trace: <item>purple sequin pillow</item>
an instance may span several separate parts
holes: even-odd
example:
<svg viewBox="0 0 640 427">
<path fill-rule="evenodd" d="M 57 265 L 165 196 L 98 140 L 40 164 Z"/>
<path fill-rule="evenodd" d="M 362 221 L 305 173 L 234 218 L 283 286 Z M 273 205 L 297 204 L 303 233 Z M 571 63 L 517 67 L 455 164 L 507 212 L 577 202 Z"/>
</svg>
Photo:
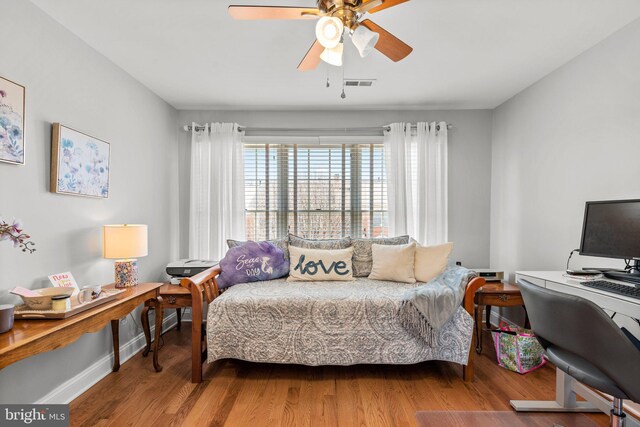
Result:
<svg viewBox="0 0 640 427">
<path fill-rule="evenodd" d="M 228 250 L 225 256 L 220 262 L 221 272 L 217 278 L 217 282 L 220 289 L 222 289 L 241 283 L 270 280 L 286 276 L 289 272 L 289 261 L 285 259 L 283 250 L 269 242 L 259 242 L 249 241 L 241 246 L 234 247 Z"/>
</svg>

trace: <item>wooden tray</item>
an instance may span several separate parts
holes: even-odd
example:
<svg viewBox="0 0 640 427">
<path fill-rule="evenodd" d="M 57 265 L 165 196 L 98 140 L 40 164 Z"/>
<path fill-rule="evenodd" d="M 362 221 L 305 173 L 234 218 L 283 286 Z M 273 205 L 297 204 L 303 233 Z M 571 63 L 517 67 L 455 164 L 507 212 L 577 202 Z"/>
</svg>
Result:
<svg viewBox="0 0 640 427">
<path fill-rule="evenodd" d="M 119 294 L 125 291 L 124 289 L 103 289 L 103 291 L 99 297 L 92 301 L 81 304 L 79 304 L 75 295 L 71 297 L 71 308 L 65 312 L 50 310 L 52 309 L 42 310 L 30 309 L 25 305 L 15 306 L 14 317 L 16 319 L 62 319 L 67 318 L 91 308 L 113 300 Z"/>
</svg>

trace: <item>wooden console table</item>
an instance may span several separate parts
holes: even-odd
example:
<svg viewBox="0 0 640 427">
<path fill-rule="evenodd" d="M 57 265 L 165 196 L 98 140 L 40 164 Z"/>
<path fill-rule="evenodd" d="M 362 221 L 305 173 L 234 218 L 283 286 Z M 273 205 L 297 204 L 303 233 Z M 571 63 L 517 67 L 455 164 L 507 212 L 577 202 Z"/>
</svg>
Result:
<svg viewBox="0 0 640 427">
<path fill-rule="evenodd" d="M 100 305 L 65 319 L 31 320 L 15 320 L 12 330 L 5 333 L 0 334 L 0 369 L 30 356 L 60 348 L 72 343 L 85 333 L 92 333 L 100 330 L 109 323 L 111 324 L 114 350 L 114 359 L 113 372 L 118 371 L 120 367 L 119 348 L 119 320 L 128 314 L 141 304 L 150 301 L 159 308 L 162 301 L 160 294 L 161 283 L 141 283 L 136 286 L 128 288 L 113 300 Z M 157 348 L 155 348 L 153 364 L 156 371 L 163 369 L 159 364 L 157 356 Z M 161 309 L 156 309 L 156 324 L 162 324 L 162 319 L 157 319 L 161 314 Z M 156 329 L 155 334 L 156 338 L 155 345 L 159 342 L 161 327 Z M 107 288 L 115 286 L 108 284 Z"/>
</svg>

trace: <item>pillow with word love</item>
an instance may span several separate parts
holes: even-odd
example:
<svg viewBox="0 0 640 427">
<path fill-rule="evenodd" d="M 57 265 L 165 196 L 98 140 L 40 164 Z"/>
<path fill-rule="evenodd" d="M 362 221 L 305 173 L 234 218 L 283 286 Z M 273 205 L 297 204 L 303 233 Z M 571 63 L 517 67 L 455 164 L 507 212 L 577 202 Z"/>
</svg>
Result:
<svg viewBox="0 0 640 427">
<path fill-rule="evenodd" d="M 353 281 L 352 259 L 353 248 L 339 249 L 327 250 L 329 249 L 312 249 L 290 246 L 290 268 L 288 281 Z"/>
<path fill-rule="evenodd" d="M 285 258 L 283 250 L 270 242 L 259 242 L 249 241 L 240 246 L 234 247 L 228 250 L 224 258 L 219 263 L 221 271 L 217 278 L 217 282 L 220 289 L 223 289 L 241 283 L 270 280 L 286 276 L 289 272 L 289 263 Z"/>
</svg>

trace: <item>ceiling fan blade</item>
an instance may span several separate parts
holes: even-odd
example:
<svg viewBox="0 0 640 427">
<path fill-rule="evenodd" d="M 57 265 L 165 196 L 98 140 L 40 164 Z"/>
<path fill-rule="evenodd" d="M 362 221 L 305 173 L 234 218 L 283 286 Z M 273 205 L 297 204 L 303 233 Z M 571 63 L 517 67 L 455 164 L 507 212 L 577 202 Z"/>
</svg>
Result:
<svg viewBox="0 0 640 427">
<path fill-rule="evenodd" d="M 320 57 L 325 48 L 316 40 L 300 63 L 298 67 L 298 71 L 308 71 L 313 70 L 317 67 L 321 60 Z"/>
<path fill-rule="evenodd" d="M 358 13 L 365 13 L 377 7 L 382 7 L 384 3 L 384 0 L 363 0 L 362 4 L 356 9 Z"/>
<path fill-rule="evenodd" d="M 379 34 L 379 39 L 375 46 L 375 48 L 396 63 L 408 56 L 414 49 L 370 20 L 366 19 L 359 24 L 364 26 L 370 30 Z"/>
<path fill-rule="evenodd" d="M 369 13 L 375 13 L 398 5 L 406 2 L 410 0 L 384 0 L 381 6 L 374 7 L 368 10 Z"/>
<path fill-rule="evenodd" d="M 254 6 L 232 5 L 228 7 L 230 16 L 239 20 L 257 20 L 280 19 L 315 19 L 322 15 L 322 12 L 316 8 L 293 7 L 281 6 Z"/>
</svg>

